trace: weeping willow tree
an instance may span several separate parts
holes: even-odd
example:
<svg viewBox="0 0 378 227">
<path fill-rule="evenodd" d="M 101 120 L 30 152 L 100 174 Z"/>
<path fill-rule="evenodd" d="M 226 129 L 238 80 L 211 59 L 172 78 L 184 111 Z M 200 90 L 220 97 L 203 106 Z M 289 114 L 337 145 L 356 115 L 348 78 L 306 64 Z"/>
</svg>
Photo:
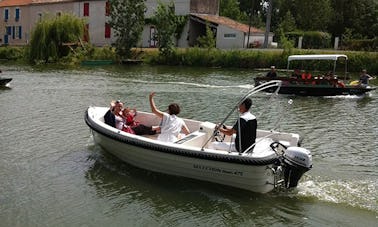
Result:
<svg viewBox="0 0 378 227">
<path fill-rule="evenodd" d="M 50 15 L 44 15 L 42 20 L 38 22 L 32 33 L 29 49 L 29 55 L 28 53 L 29 61 L 32 63 L 43 61 L 46 63 L 49 62 L 55 62 L 59 59 L 69 54 L 70 50 L 68 46 L 62 44 L 67 43 L 78 42 L 79 38 L 83 37 L 85 23 L 82 19 L 70 14 L 61 14 L 61 15 L 53 17 Z"/>
</svg>

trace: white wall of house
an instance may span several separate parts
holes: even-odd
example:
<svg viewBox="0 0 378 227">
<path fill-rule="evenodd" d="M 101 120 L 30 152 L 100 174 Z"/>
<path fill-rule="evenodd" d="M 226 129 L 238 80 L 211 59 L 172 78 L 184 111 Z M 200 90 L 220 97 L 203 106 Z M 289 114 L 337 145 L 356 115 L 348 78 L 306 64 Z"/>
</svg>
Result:
<svg viewBox="0 0 378 227">
<path fill-rule="evenodd" d="M 220 25 L 218 25 L 217 30 L 217 42 L 216 44 L 217 48 L 223 49 L 242 48 L 243 48 L 244 36 L 244 32 L 236 30 L 226 26 Z"/>
<path fill-rule="evenodd" d="M 251 44 L 258 43 L 262 46 L 264 44 L 265 34 L 263 33 L 252 33 L 249 38 L 249 43 Z M 270 33 L 268 39 L 268 44 L 271 44 L 273 40 L 273 33 Z M 244 47 L 247 47 L 248 38 L 248 34 L 246 34 L 245 37 L 244 43 Z"/>
<path fill-rule="evenodd" d="M 175 14 L 178 15 L 188 15 L 190 11 L 190 0 L 174 0 L 175 8 Z M 160 1 L 154 0 L 147 0 L 146 3 L 147 10 L 145 14 L 145 17 L 148 18 L 153 16 L 156 11 L 158 4 L 158 2 L 163 2 L 161 3 L 167 4 L 171 2 L 171 0 L 158 0 Z"/>
<path fill-rule="evenodd" d="M 84 2 L 79 2 L 79 12 L 77 15 L 81 18 L 85 19 L 89 25 L 89 31 L 90 43 L 96 46 L 101 46 L 110 45 L 116 40 L 114 34 L 114 30 L 111 30 L 111 34 L 110 38 L 105 38 L 105 24 L 110 20 L 110 16 L 106 16 L 106 1 L 105 0 L 101 1 L 89 1 L 89 16 L 84 16 Z"/>
</svg>

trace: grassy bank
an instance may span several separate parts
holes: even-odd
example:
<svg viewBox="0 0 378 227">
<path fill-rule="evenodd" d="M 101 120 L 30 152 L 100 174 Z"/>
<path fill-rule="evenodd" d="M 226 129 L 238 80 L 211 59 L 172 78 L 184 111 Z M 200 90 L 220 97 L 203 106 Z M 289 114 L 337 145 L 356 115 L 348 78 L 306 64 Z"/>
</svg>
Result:
<svg viewBox="0 0 378 227">
<path fill-rule="evenodd" d="M 378 52 L 372 52 L 339 51 L 327 50 L 302 50 L 296 49 L 290 52 L 275 49 L 271 50 L 228 50 L 189 48 L 187 49 L 178 49 L 170 57 L 164 58 L 162 57 L 156 52 L 147 51 L 143 53 L 145 61 L 150 64 L 175 65 L 193 66 L 214 67 L 224 67 L 245 68 L 249 68 L 253 69 L 258 68 L 268 68 L 272 65 L 276 65 L 276 68 L 287 69 L 287 56 L 294 54 L 345 54 L 349 57 L 348 64 L 348 71 L 353 72 L 359 72 L 363 67 L 373 74 L 378 74 Z M 326 71 L 332 68 L 330 64 L 318 61 L 316 62 L 307 62 L 307 65 L 298 66 L 304 68 L 314 68 Z M 344 62 L 338 64 L 340 68 L 344 68 Z"/>
<path fill-rule="evenodd" d="M 348 72 L 359 72 L 363 68 L 367 69 L 370 74 L 374 75 L 378 75 L 378 52 L 372 52 L 343 51 L 325 50 L 304 50 L 294 49 L 290 51 L 285 51 L 277 49 L 261 50 L 252 49 L 244 50 L 223 50 L 215 49 L 185 48 L 176 49 L 172 55 L 168 57 L 163 57 L 159 54 L 158 49 L 143 49 L 137 48 L 133 50 L 134 58 L 141 59 L 145 64 L 158 65 L 190 66 L 203 67 L 243 68 L 248 68 L 252 69 L 261 68 L 269 68 L 272 64 L 281 69 L 286 69 L 287 65 L 287 56 L 294 54 L 345 54 L 349 57 L 348 68 Z M 79 65 L 82 60 L 110 60 L 119 61 L 113 48 L 109 47 L 87 47 L 84 49 L 78 48 L 68 56 L 56 64 L 69 65 Z M 0 47 L 0 59 L 4 61 L 10 61 L 25 62 L 26 47 Z M 332 64 L 316 61 L 318 62 L 307 62 L 307 65 L 297 66 L 300 68 L 312 68 L 326 71 L 332 68 Z M 342 62 L 337 65 L 342 69 L 344 66 Z"/>
</svg>

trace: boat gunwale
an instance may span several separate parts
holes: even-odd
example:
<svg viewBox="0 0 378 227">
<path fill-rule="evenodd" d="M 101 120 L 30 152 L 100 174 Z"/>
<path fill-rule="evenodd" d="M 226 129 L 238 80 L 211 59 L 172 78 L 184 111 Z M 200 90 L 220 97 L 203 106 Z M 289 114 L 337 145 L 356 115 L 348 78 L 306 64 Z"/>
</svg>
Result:
<svg viewBox="0 0 378 227">
<path fill-rule="evenodd" d="M 151 143 L 135 138 L 131 138 L 129 137 L 105 128 L 96 123 L 88 114 L 89 107 L 85 113 L 85 121 L 88 126 L 93 130 L 102 135 L 109 138 L 132 146 L 136 146 L 153 152 L 157 152 L 193 158 L 197 158 L 207 160 L 225 162 L 237 164 L 248 165 L 261 166 L 275 164 L 278 160 L 278 156 L 273 154 L 265 157 L 255 157 L 244 155 L 235 155 L 219 154 L 211 153 L 204 151 L 197 151 L 191 150 L 187 148 L 179 148 L 176 146 L 172 146 L 161 144 Z"/>
</svg>

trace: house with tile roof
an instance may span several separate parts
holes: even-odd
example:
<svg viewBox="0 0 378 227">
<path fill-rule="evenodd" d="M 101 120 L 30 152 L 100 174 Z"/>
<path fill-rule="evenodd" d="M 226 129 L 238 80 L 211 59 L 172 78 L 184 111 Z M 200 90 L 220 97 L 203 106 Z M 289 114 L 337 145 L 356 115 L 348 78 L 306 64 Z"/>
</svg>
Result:
<svg viewBox="0 0 378 227">
<path fill-rule="evenodd" d="M 86 20 L 86 30 L 84 40 L 89 42 L 96 46 L 101 46 L 110 45 L 115 42 L 116 38 L 112 29 L 107 22 L 110 20 L 109 1 L 107 0 L 0 0 L 0 37 L 0 45 L 25 45 L 29 43 L 32 31 L 36 23 L 41 20 L 44 14 L 59 15 L 62 13 L 70 13 Z M 191 47 L 196 45 L 198 37 L 205 35 L 207 24 L 211 27 L 215 35 L 216 41 L 216 47 L 221 49 L 238 48 L 246 48 L 248 39 L 250 44 L 263 43 L 264 37 L 264 32 L 255 28 L 249 28 L 249 26 L 218 15 L 220 0 L 173 0 L 175 7 L 175 11 L 176 15 L 186 15 L 188 19 L 180 38 L 176 40 L 177 47 Z M 158 45 L 155 35 L 156 30 L 153 24 L 145 24 L 139 47 L 157 47 Z M 146 8 L 145 17 L 149 18 L 153 16 L 158 5 L 158 0 L 146 0 Z M 273 34 L 269 34 L 269 44 L 272 40 Z M 167 4 L 170 0 L 162 0 L 160 1 Z"/>
<path fill-rule="evenodd" d="M 218 48 L 225 49 L 235 48 L 260 47 L 264 43 L 265 31 L 246 25 L 226 17 L 218 16 L 220 15 L 190 13 L 191 23 L 191 31 L 199 34 L 193 36 L 194 38 L 203 34 L 204 33 L 202 25 L 206 24 L 212 28 L 216 35 L 216 44 Z M 268 39 L 269 45 L 273 39 L 273 33 L 270 33 Z M 189 40 L 189 43 L 194 44 L 196 40 Z"/>
</svg>

